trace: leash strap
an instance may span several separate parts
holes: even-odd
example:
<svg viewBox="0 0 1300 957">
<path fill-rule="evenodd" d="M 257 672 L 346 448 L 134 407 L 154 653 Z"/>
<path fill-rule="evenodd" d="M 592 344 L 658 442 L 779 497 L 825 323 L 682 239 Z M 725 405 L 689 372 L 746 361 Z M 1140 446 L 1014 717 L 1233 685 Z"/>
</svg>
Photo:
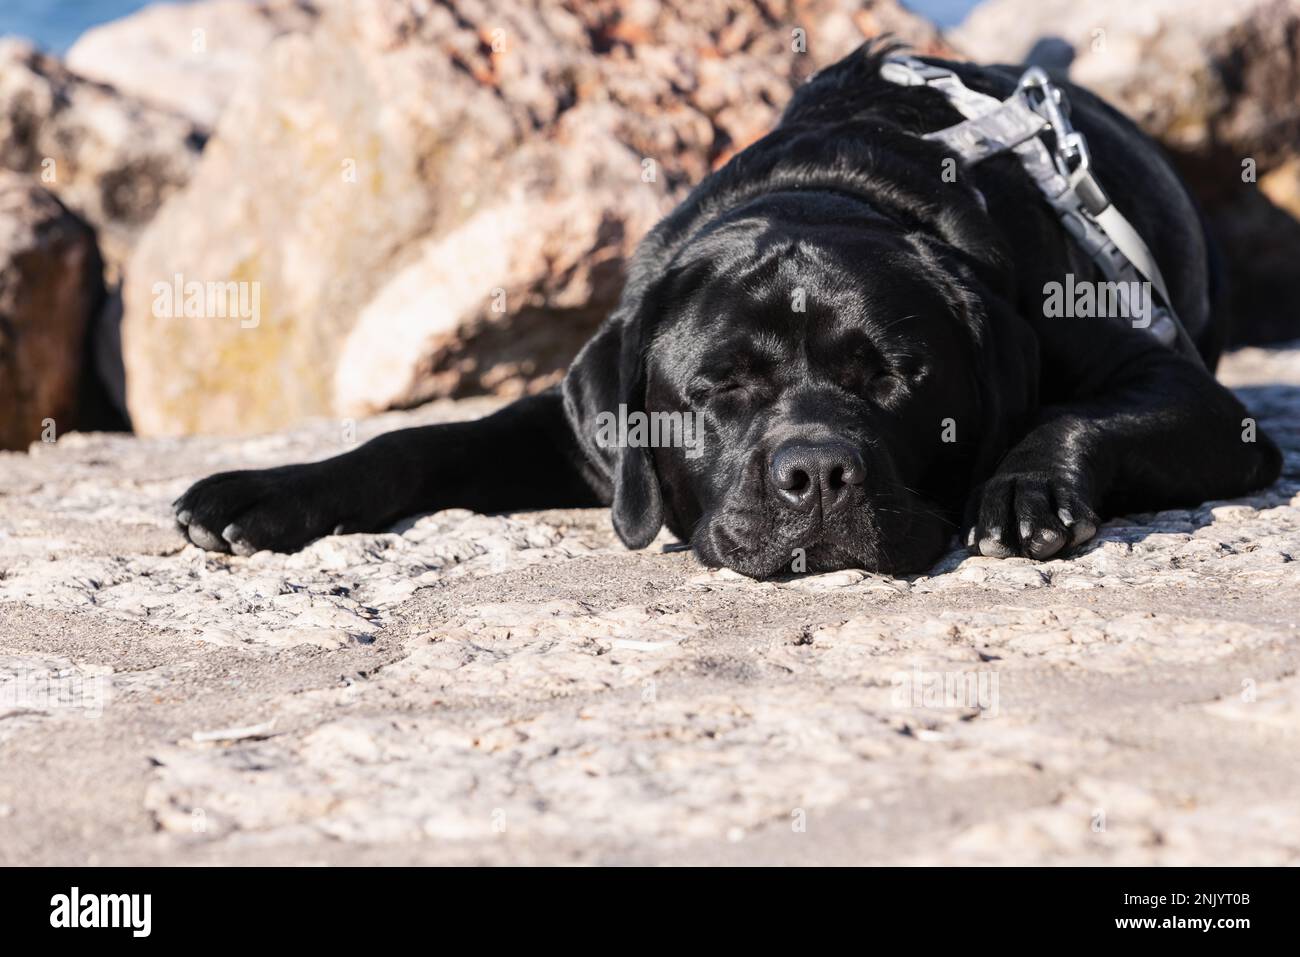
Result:
<svg viewBox="0 0 1300 957">
<path fill-rule="evenodd" d="M 970 166 L 1007 151 L 1014 153 L 1067 230 L 1115 287 L 1120 316 L 1166 345 L 1202 365 L 1201 358 L 1178 318 L 1156 261 L 1137 231 L 1112 203 L 1094 175 L 1086 138 L 1069 123 L 1066 95 L 1040 67 L 1031 67 L 1021 76 L 1015 92 L 1004 101 L 969 89 L 953 71 L 904 55 L 887 57 L 880 72 L 885 79 L 904 86 L 926 86 L 939 90 L 966 119 L 959 124 L 927 134 L 923 138 L 941 142 Z M 1153 293 L 1148 311 L 1131 299 L 1134 282 L 1148 284 Z M 1054 148 L 1049 149 L 1041 134 L 1050 130 L 1054 135 Z"/>
</svg>

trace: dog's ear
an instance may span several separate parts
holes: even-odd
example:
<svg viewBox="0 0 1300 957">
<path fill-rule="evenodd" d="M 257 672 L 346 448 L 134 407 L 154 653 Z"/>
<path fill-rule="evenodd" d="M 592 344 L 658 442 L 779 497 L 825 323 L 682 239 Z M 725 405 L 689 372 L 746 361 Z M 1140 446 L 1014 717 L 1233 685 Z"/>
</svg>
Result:
<svg viewBox="0 0 1300 957">
<path fill-rule="evenodd" d="M 599 440 L 603 425 L 607 431 L 611 420 L 616 426 L 623 414 L 645 413 L 646 375 L 642 342 L 650 296 L 624 294 L 624 300 L 580 352 L 568 370 L 563 383 L 564 404 L 569 423 L 590 463 L 602 474 L 612 489 L 612 522 L 617 533 L 627 548 L 638 549 L 648 546 L 662 527 L 664 514 L 661 490 L 650 449 L 643 447 L 621 447 Z"/>
</svg>

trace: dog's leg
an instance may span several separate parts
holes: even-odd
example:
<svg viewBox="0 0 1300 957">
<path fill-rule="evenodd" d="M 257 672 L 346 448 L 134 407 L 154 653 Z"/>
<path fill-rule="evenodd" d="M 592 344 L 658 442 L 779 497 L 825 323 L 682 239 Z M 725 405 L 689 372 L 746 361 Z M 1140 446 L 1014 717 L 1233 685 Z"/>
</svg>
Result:
<svg viewBox="0 0 1300 957">
<path fill-rule="evenodd" d="M 219 473 L 195 484 L 175 502 L 176 519 L 190 541 L 206 549 L 247 554 L 260 550 L 295 551 L 316 538 L 333 533 L 381 530 L 403 516 L 456 507 L 488 512 L 557 507 L 595 506 L 609 503 L 608 488 L 586 463 L 566 419 L 558 388 L 524 398 L 481 420 L 406 429 L 382 435 L 345 454 L 319 462 L 261 470 Z"/>
<path fill-rule="evenodd" d="M 1002 459 L 993 476 L 974 492 L 967 510 L 967 545 L 986 556 L 1022 555 L 1043 560 L 1094 536 L 1100 516 L 1194 505 L 1210 499 L 1235 497 L 1271 484 L 1281 472 L 1281 455 L 1272 441 L 1255 427 L 1243 405 L 1207 372 L 1163 350 L 1145 352 L 1114 364 L 1107 377 L 1083 393 L 1090 397 L 1042 409 L 1034 428 Z"/>
</svg>

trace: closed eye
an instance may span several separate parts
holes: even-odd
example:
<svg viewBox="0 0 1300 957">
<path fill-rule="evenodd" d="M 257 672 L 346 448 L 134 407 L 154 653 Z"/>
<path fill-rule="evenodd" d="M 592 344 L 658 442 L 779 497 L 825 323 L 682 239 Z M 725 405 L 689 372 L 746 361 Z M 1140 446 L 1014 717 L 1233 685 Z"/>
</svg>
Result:
<svg viewBox="0 0 1300 957">
<path fill-rule="evenodd" d="M 874 348 L 867 344 L 858 344 L 837 362 L 839 370 L 836 378 L 841 388 L 858 395 L 865 395 L 872 392 L 890 376 L 891 369 L 884 359 Z"/>
<path fill-rule="evenodd" d="M 888 357 L 891 373 L 912 384 L 916 384 L 928 377 L 929 368 L 921 358 L 910 354 L 895 353 Z"/>
<path fill-rule="evenodd" d="M 838 379 L 839 385 L 853 394 L 879 401 L 895 400 L 925 379 L 928 371 L 922 361 L 910 355 L 890 354 L 883 355 L 872 350 L 859 353 L 842 366 Z"/>
<path fill-rule="evenodd" d="M 729 378 L 717 381 L 709 380 L 698 380 L 691 385 L 687 392 L 688 399 L 693 402 L 703 402 L 726 395 L 741 392 L 746 388 L 746 384 L 738 378 Z"/>
</svg>

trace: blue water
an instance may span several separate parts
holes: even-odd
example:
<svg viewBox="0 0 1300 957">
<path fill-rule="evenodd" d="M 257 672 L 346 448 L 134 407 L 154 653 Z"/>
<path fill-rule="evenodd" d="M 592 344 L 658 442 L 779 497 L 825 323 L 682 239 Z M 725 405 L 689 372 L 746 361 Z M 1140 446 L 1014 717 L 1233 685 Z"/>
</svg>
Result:
<svg viewBox="0 0 1300 957">
<path fill-rule="evenodd" d="M 148 4 L 148 0 L 0 0 L 0 35 L 19 35 L 35 41 L 42 48 L 55 53 L 63 53 L 85 31 L 91 27 L 126 15 Z"/>
<path fill-rule="evenodd" d="M 926 17 L 941 27 L 948 28 L 958 25 L 974 7 L 978 5 L 978 0 L 902 0 L 904 6 Z"/>
<path fill-rule="evenodd" d="M 148 4 L 148 0 L 0 0 L 0 34 L 16 34 L 29 38 L 45 49 L 55 53 L 63 53 L 86 30 L 95 25 L 121 17 Z M 931 18 L 943 26 L 952 26 L 959 22 L 975 4 L 977 0 L 905 0 L 910 8 Z"/>
</svg>

